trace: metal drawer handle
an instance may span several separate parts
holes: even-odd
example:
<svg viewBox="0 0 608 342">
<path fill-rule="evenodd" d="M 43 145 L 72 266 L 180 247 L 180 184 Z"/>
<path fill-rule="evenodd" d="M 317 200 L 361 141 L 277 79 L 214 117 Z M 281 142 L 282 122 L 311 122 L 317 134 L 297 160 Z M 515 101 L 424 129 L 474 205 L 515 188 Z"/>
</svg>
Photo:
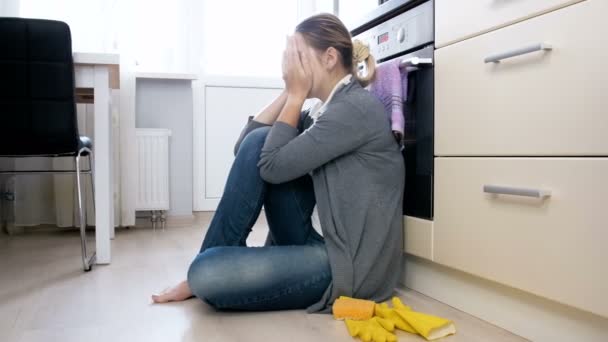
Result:
<svg viewBox="0 0 608 342">
<path fill-rule="evenodd" d="M 540 51 L 549 51 L 553 48 L 551 44 L 547 43 L 539 43 L 535 44 L 521 48 L 489 56 L 484 59 L 484 63 L 498 63 L 502 60 L 518 56 L 535 52 Z"/>
<path fill-rule="evenodd" d="M 540 198 L 545 198 L 551 196 L 551 191 L 549 190 L 519 188 L 503 186 L 493 185 L 484 185 L 482 190 L 486 193 L 495 194 L 509 195 L 529 197 Z"/>
</svg>

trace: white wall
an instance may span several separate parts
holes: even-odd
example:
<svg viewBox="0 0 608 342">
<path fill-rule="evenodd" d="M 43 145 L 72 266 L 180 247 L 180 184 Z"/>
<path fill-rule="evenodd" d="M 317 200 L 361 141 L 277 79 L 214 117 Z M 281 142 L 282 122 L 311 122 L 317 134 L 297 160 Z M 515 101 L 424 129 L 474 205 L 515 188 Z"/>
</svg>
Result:
<svg viewBox="0 0 608 342">
<path fill-rule="evenodd" d="M 19 0 L 1 0 L 0 3 L 0 16 L 13 17 L 17 17 L 19 14 Z"/>
</svg>

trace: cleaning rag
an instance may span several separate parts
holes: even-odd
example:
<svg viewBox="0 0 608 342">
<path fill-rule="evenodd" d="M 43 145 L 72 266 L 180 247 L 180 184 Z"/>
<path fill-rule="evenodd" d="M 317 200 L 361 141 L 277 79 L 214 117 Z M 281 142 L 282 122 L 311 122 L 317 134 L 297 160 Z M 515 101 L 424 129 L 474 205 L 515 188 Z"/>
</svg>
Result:
<svg viewBox="0 0 608 342">
<path fill-rule="evenodd" d="M 407 70 L 400 67 L 401 59 L 395 59 L 378 65 L 376 69 L 375 79 L 371 84 L 369 89 L 372 94 L 381 101 L 389 118 L 393 133 L 397 133 L 403 136 L 405 123 L 403 108 L 403 102 L 406 101 L 407 87 Z"/>
</svg>

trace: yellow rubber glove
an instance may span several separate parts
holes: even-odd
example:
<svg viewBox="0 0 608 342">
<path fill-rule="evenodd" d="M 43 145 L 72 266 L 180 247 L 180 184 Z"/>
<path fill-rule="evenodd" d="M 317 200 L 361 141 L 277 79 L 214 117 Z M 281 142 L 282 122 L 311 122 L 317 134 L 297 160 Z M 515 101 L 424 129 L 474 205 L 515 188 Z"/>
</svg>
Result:
<svg viewBox="0 0 608 342">
<path fill-rule="evenodd" d="M 402 317 L 396 313 L 394 309 L 389 307 L 385 302 L 381 304 L 377 304 L 375 308 L 375 313 L 377 316 L 393 322 L 394 326 L 399 329 L 409 333 L 417 334 L 417 331 L 406 321 Z M 410 308 L 404 305 L 404 309 L 410 310 Z"/>
<path fill-rule="evenodd" d="M 374 341 L 375 342 L 397 342 L 397 336 L 391 333 L 394 329 L 394 324 L 388 320 L 378 317 L 374 317 L 370 319 L 362 321 L 352 320 L 347 319 L 345 322 L 350 335 L 353 337 L 357 337 L 366 342 Z"/>
<path fill-rule="evenodd" d="M 439 317 L 413 311 L 402 303 L 399 298 L 395 297 L 392 300 L 394 308 L 394 312 L 410 325 L 416 332 L 428 340 L 432 340 L 444 337 L 456 333 L 455 325 L 449 320 Z"/>
</svg>

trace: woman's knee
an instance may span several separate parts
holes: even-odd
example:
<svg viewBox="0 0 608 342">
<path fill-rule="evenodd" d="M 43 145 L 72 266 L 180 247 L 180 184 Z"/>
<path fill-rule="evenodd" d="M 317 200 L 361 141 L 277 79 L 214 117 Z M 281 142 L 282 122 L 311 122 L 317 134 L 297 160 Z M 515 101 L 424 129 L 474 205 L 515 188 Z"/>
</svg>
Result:
<svg viewBox="0 0 608 342">
<path fill-rule="evenodd" d="M 209 303 L 208 298 L 217 292 L 219 283 L 217 280 L 220 275 L 221 271 L 213 261 L 213 257 L 209 257 L 213 252 L 213 247 L 199 254 L 190 265 L 187 275 L 187 279 L 190 289 L 195 296 Z"/>
<path fill-rule="evenodd" d="M 214 247 L 206 250 L 195 258 L 189 268 L 187 276 L 188 285 L 195 296 L 212 306 L 219 309 L 226 296 L 233 292 L 233 288 L 239 286 L 235 282 L 234 276 L 231 272 L 239 272 L 230 261 L 231 250 L 235 247 Z"/>
<path fill-rule="evenodd" d="M 261 127 L 254 130 L 249 133 L 242 141 L 238 151 L 237 155 L 242 152 L 250 153 L 254 151 L 260 152 L 264 144 L 271 127 L 269 126 L 267 127 Z"/>
</svg>

